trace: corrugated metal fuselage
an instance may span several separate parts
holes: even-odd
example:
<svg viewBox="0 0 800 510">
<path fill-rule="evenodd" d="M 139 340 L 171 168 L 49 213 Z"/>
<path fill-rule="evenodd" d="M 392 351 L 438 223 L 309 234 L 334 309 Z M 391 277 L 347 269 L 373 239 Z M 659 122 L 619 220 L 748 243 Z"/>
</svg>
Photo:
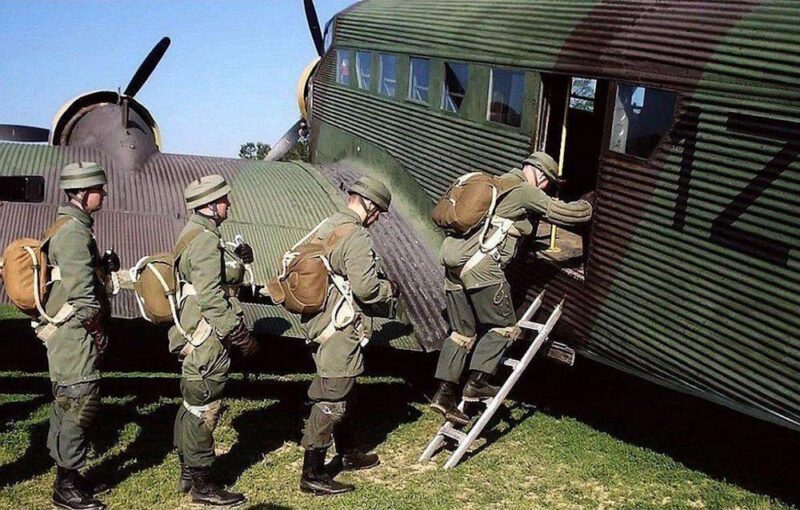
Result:
<svg viewBox="0 0 800 510">
<path fill-rule="evenodd" d="M 796 27 L 800 5 L 789 1 L 685 2 L 629 1 L 368 1 L 360 3 L 335 18 L 333 43 L 313 81 L 314 156 L 319 163 L 347 157 L 361 158 L 372 165 L 396 165 L 411 175 L 431 204 L 458 175 L 477 169 L 501 174 L 543 141 L 539 114 L 548 98 L 547 81 L 561 77 L 590 77 L 608 86 L 603 120 L 596 179 L 596 212 L 583 277 L 576 277 L 530 252 L 512 269 L 517 292 L 531 294 L 546 286 L 551 303 L 566 296 L 567 308 L 560 334 L 592 357 L 619 368 L 787 426 L 800 425 L 800 202 L 800 141 L 800 34 Z M 625 84 L 675 92 L 676 103 L 668 125 L 652 153 L 640 158 L 608 149 L 616 91 Z M 486 120 L 493 67 L 523 71 L 525 87 L 520 126 L 508 127 Z M 337 82 L 337 51 L 365 52 L 372 61 L 372 82 L 363 91 L 355 80 L 347 86 Z M 461 62 L 469 68 L 469 81 L 460 113 L 442 111 L 444 64 Z M 426 104 L 409 100 L 409 58 L 429 60 L 429 97 Z M 396 56 L 396 98 L 380 94 L 380 54 Z"/>
</svg>

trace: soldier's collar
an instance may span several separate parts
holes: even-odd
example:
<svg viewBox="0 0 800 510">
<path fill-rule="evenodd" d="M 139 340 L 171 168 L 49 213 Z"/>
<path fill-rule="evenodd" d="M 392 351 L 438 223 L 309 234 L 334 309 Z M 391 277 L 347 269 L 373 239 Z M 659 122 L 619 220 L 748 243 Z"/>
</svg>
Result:
<svg viewBox="0 0 800 510">
<path fill-rule="evenodd" d="M 345 208 L 342 212 L 343 214 L 349 218 L 353 219 L 355 223 L 359 225 L 363 225 L 363 221 L 359 215 L 358 214 L 358 213 L 348 208 Z"/>
<path fill-rule="evenodd" d="M 73 205 L 67 205 L 59 208 L 58 211 L 58 215 L 66 215 L 71 217 L 77 220 L 85 225 L 90 228 L 93 226 L 94 221 L 92 217 L 77 207 Z"/>
<path fill-rule="evenodd" d="M 219 230 L 218 226 L 214 220 L 196 213 L 193 213 L 189 221 L 197 224 L 219 235 Z"/>
<path fill-rule="evenodd" d="M 519 168 L 514 167 L 506 174 L 517 177 L 523 181 L 527 181 L 526 180 L 523 170 Z"/>
</svg>

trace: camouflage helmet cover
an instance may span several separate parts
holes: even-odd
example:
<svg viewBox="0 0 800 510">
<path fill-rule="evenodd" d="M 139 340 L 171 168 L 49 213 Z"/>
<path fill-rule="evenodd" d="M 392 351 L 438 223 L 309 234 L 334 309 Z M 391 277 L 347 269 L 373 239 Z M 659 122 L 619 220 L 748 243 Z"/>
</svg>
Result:
<svg viewBox="0 0 800 510">
<path fill-rule="evenodd" d="M 193 210 L 215 201 L 227 195 L 232 191 L 226 180 L 221 175 L 211 174 L 199 178 L 189 183 L 185 189 L 184 194 L 187 209 Z"/>
<path fill-rule="evenodd" d="M 391 193 L 387 187 L 380 181 L 371 177 L 364 176 L 360 178 L 350 187 L 349 192 L 359 195 L 370 200 L 380 209 L 385 212 L 388 211 L 392 197 Z"/>
<path fill-rule="evenodd" d="M 59 187 L 63 190 L 79 190 L 107 185 L 107 178 L 104 170 L 98 163 L 81 161 L 68 164 L 63 169 L 59 177 Z"/>
<path fill-rule="evenodd" d="M 529 155 L 522 163 L 524 169 L 524 165 L 531 165 L 539 169 L 552 184 L 559 185 L 562 179 L 560 178 L 558 165 L 552 157 L 546 153 L 541 151 L 537 151 Z"/>
</svg>

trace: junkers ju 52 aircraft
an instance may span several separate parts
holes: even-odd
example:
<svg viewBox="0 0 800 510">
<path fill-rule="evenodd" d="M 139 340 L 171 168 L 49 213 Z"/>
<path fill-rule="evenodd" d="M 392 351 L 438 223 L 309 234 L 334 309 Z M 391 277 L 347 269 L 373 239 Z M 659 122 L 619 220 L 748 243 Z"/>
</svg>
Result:
<svg viewBox="0 0 800 510">
<path fill-rule="evenodd" d="M 60 198 L 55 183 L 59 168 L 71 160 L 99 160 L 110 172 L 112 193 L 97 223 L 101 246 L 115 246 L 127 264 L 146 254 L 170 248 L 185 218 L 180 189 L 191 179 L 208 172 L 221 172 L 232 182 L 238 206 L 224 229 L 229 236 L 240 232 L 257 249 L 256 280 L 267 280 L 280 253 L 341 204 L 340 189 L 359 175 L 368 173 L 387 182 L 397 197 L 388 222 L 376 226 L 373 236 L 391 277 L 403 283 L 415 333 L 400 337 L 390 321 L 379 334 L 396 345 L 434 349 L 446 334 L 440 274 L 435 255 L 442 236 L 428 219 L 433 203 L 455 178 L 471 170 L 505 173 L 533 149 L 545 150 L 561 162 L 568 185 L 561 192 L 566 199 L 594 192 L 596 213 L 589 236 L 561 230 L 551 236 L 545 225 L 510 270 L 518 304 L 546 287 L 549 304 L 567 298 L 557 336 L 582 354 L 623 370 L 788 427 L 800 428 L 800 142 L 800 3 L 786 0 L 758 0 L 665 2 L 654 0 L 516 0 L 510 3 L 485 0 L 366 0 L 340 12 L 321 31 L 310 1 L 305 2 L 312 35 L 320 56 L 299 81 L 300 108 L 310 131 L 311 164 L 247 161 L 160 153 L 161 137 L 153 115 L 133 98 L 167 47 L 160 42 L 123 93 L 93 92 L 70 101 L 56 116 L 49 132 L 21 128 L 4 136 L 19 141 L 48 141 L 50 145 L 0 143 L 2 175 L 46 175 L 48 185 L 44 204 L 7 204 L 0 209 L 0 244 L 41 231 L 53 217 Z M 246 312 L 263 333 L 297 335 L 295 319 L 270 306 L 253 303 Z M 114 307 L 120 316 L 136 316 L 134 299 L 124 293 Z M 298 135 L 295 124 L 270 158 L 277 159 Z"/>
</svg>

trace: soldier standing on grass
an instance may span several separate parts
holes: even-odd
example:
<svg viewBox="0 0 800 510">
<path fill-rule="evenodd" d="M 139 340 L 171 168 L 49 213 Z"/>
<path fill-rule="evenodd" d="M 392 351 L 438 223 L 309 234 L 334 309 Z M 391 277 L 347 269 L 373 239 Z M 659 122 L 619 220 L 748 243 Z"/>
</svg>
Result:
<svg viewBox="0 0 800 510">
<path fill-rule="evenodd" d="M 375 453 L 364 454 L 357 450 L 352 419 L 353 395 L 356 379 L 364 370 L 362 348 L 371 336 L 371 320 L 363 311 L 392 310 L 385 315 L 396 316 L 397 288 L 394 283 L 381 277 L 372 241 L 367 231 L 389 207 L 392 193 L 380 182 L 368 177 L 362 177 L 350 188 L 347 209 L 335 214 L 322 224 L 316 234 L 322 241 L 332 236 L 338 236 L 329 257 L 332 272 L 346 279 L 354 298 L 348 303 L 332 284 L 325 308 L 314 316 L 303 316 L 303 329 L 311 344 L 317 372 L 307 393 L 313 403 L 301 442 L 305 450 L 300 487 L 302 491 L 321 495 L 338 494 L 354 490 L 354 486 L 338 482 L 326 474 L 324 467 L 327 449 L 335 442 L 344 470 L 358 470 L 372 468 L 380 463 Z M 342 325 L 340 314 L 348 317 Z"/>
<path fill-rule="evenodd" d="M 514 256 L 520 239 L 533 233 L 533 225 L 528 216 L 533 213 L 558 224 L 571 225 L 587 222 L 591 218 L 592 208 L 587 201 L 563 202 L 549 197 L 544 191 L 552 184 L 558 184 L 558 167 L 556 162 L 544 152 L 535 152 L 523 161 L 522 170 L 516 168 L 500 177 L 502 193 L 497 199 L 494 217 L 492 228 L 485 232 L 479 229 L 464 236 L 448 234 L 441 246 L 440 257 L 445 269 L 444 283 L 447 313 L 452 333 L 444 342 L 439 357 L 435 377 L 440 380 L 440 386 L 431 403 L 432 408 L 457 424 L 466 424 L 469 417 L 458 408 L 457 389 L 469 355 L 473 349 L 469 378 L 463 390 L 463 398 L 477 400 L 494 396 L 500 388 L 489 383 L 487 379 L 495 373 L 505 352 L 517 335 L 515 313 L 511 300 L 510 287 L 503 270 Z M 482 246 L 482 238 L 490 240 L 503 223 L 508 220 L 504 226 L 509 231 L 500 237 L 495 248 L 486 252 Z M 478 341 L 477 334 L 483 329 L 489 329 Z"/>
<path fill-rule="evenodd" d="M 100 359 L 109 344 L 105 323 L 109 315 L 109 303 L 105 280 L 110 273 L 120 270 L 119 257 L 110 250 L 101 256 L 94 237 L 92 215 L 102 209 L 107 181 L 104 169 L 94 162 L 78 162 L 65 166 L 59 178 L 59 186 L 66 194 L 70 204 L 59 208 L 57 220 L 44 235 L 49 262 L 53 267 L 51 277 L 54 282 L 45 307 L 46 314 L 54 320 L 52 324 L 44 318 L 36 333 L 44 340 L 47 349 L 49 372 L 55 398 L 50 413 L 50 424 L 47 445 L 57 467 L 52 500 L 57 507 L 73 510 L 91 510 L 104 509 L 105 505 L 93 496 L 106 490 L 107 486 L 92 483 L 77 470 L 85 466 L 87 447 L 86 433 L 91 428 L 100 407 L 99 370 Z"/>
<path fill-rule="evenodd" d="M 235 348 L 245 358 L 257 352 L 258 344 L 245 324 L 242 309 L 236 295 L 244 276 L 244 264 L 253 263 L 253 252 L 248 244 L 240 244 L 232 251 L 226 248 L 218 226 L 228 218 L 230 206 L 228 196 L 231 190 L 224 178 L 218 175 L 207 175 L 192 182 L 186 187 L 184 197 L 188 208 L 193 213 L 178 239 L 175 250 L 178 273 L 183 286 L 181 296 L 187 296 L 181 307 L 180 321 L 189 338 L 185 338 L 175 326 L 170 329 L 170 350 L 178 354 L 182 363 L 181 392 L 184 399 L 175 419 L 174 438 L 181 465 L 180 490 L 191 494 L 193 502 L 225 506 L 239 505 L 247 501 L 243 494 L 227 491 L 214 481 L 211 471 L 215 458 L 213 432 L 220 418 L 222 394 L 228 379 L 231 350 Z"/>
</svg>

